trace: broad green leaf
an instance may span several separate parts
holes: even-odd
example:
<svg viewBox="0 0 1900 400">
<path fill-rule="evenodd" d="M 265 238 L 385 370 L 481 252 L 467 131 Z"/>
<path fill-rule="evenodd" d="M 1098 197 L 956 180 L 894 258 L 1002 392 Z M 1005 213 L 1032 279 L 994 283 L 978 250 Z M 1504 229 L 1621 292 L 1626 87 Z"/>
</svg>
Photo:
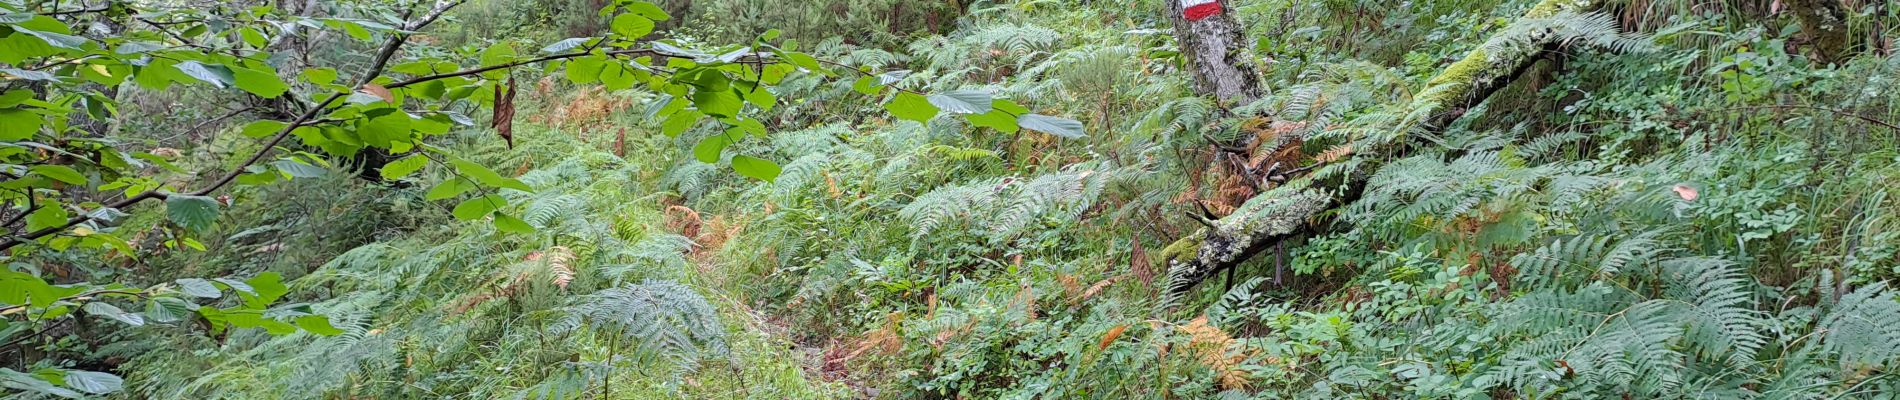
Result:
<svg viewBox="0 0 1900 400">
<path fill-rule="evenodd" d="M 366 144 L 378 147 L 388 148 L 394 146 L 398 142 L 406 142 L 410 140 L 412 131 L 411 119 L 405 112 L 395 111 L 365 120 L 358 124 L 357 136 Z"/>
<path fill-rule="evenodd" d="M 46 228 L 64 226 L 68 221 L 70 214 L 61 204 L 55 203 L 43 205 L 26 216 L 27 230 L 34 231 Z"/>
<path fill-rule="evenodd" d="M 338 77 L 338 71 L 332 68 L 310 68 L 302 71 L 300 75 L 308 82 L 320 85 L 334 83 Z"/>
<path fill-rule="evenodd" d="M 643 71 L 630 68 L 617 60 L 609 60 L 601 66 L 599 77 L 603 87 L 609 90 L 623 90 L 631 87 L 642 77 Z"/>
<path fill-rule="evenodd" d="M 230 87 L 235 79 L 232 71 L 222 66 L 202 64 L 196 61 L 182 61 L 173 66 L 187 77 L 221 88 Z"/>
<path fill-rule="evenodd" d="M 72 370 L 66 370 L 63 379 L 66 386 L 84 392 L 94 394 L 104 394 L 117 392 L 123 389 L 123 380 L 119 376 L 103 372 Z"/>
<path fill-rule="evenodd" d="M 191 296 L 205 298 L 218 298 L 222 296 L 222 291 L 210 281 L 196 278 L 183 278 L 173 281 L 179 285 L 179 289 L 181 293 Z"/>
<path fill-rule="evenodd" d="M 523 234 L 536 232 L 534 228 L 526 222 L 518 218 L 506 213 L 497 211 L 493 213 L 495 226 L 499 231 L 513 233 L 521 233 Z"/>
<path fill-rule="evenodd" d="M 877 95 L 881 90 L 884 85 L 880 84 L 876 76 L 864 76 L 854 81 L 853 86 L 853 90 L 866 95 Z"/>
<path fill-rule="evenodd" d="M 487 47 L 481 54 L 481 64 L 484 66 L 490 66 L 506 64 L 514 61 L 517 55 L 513 47 L 505 43 L 500 43 Z M 493 76 L 506 76 L 504 72 Z"/>
<path fill-rule="evenodd" d="M 1086 136 L 1083 124 L 1073 119 L 1047 116 L 1036 114 L 1026 114 L 1019 117 L 1019 126 L 1023 128 L 1038 131 L 1065 138 L 1080 138 Z"/>
<path fill-rule="evenodd" d="M 982 127 L 989 127 L 1005 133 L 1014 133 L 1019 130 L 1018 115 L 1028 114 L 1028 109 L 1006 99 L 997 99 L 992 102 L 992 110 L 982 114 L 965 115 L 965 118 L 975 126 Z"/>
<path fill-rule="evenodd" d="M 28 139 L 40 130 L 44 123 L 44 119 L 40 114 L 16 108 L 0 108 L 0 141 L 15 141 Z"/>
<path fill-rule="evenodd" d="M 0 108 L 8 108 L 13 107 L 26 100 L 34 98 L 35 94 L 33 91 L 25 89 L 11 89 L 0 95 Z"/>
<path fill-rule="evenodd" d="M 806 53 L 796 52 L 788 52 L 784 55 L 793 65 L 807 70 L 829 74 L 829 71 L 822 67 L 815 58 Z"/>
<path fill-rule="evenodd" d="M 428 161 L 427 157 L 420 154 L 411 154 L 395 161 L 390 162 L 381 167 L 379 172 L 382 178 L 386 180 L 396 180 L 407 176 L 425 167 Z"/>
<path fill-rule="evenodd" d="M 202 232 L 209 230 L 217 218 L 219 211 L 219 205 L 217 201 L 209 197 L 180 194 L 170 194 L 166 201 L 168 219 L 174 223 L 191 231 Z"/>
<path fill-rule="evenodd" d="M 558 53 L 563 53 L 584 46 L 595 38 L 579 37 L 564 39 L 548 45 L 541 49 L 542 52 L 551 54 Z"/>
<path fill-rule="evenodd" d="M 739 96 L 730 90 L 699 90 L 693 94 L 692 101 L 696 109 L 708 115 L 720 117 L 731 117 L 737 115 L 744 105 Z"/>
<path fill-rule="evenodd" d="M 55 385 L 55 383 L 48 380 L 56 377 L 43 378 L 30 374 L 15 371 L 9 368 L 0 368 L 0 387 L 11 389 L 8 394 L 14 395 L 13 391 L 25 391 L 17 394 L 32 397 L 43 397 L 43 395 L 49 395 L 72 399 L 86 398 L 84 394 L 67 388 Z"/>
<path fill-rule="evenodd" d="M 272 162 L 270 165 L 291 178 L 313 178 L 328 175 L 329 171 L 325 168 L 305 163 L 301 161 L 290 159 L 281 159 Z"/>
<path fill-rule="evenodd" d="M 12 305 L 29 304 L 35 307 L 45 307 L 56 302 L 63 296 L 59 290 L 38 277 L 22 272 L 0 269 L 0 301 Z"/>
<path fill-rule="evenodd" d="M 675 113 L 666 119 L 662 126 L 662 133 L 669 137 L 676 137 L 689 129 L 698 123 L 704 114 L 696 110 L 684 110 Z"/>
<path fill-rule="evenodd" d="M 958 114 L 980 114 L 990 112 L 992 108 L 992 99 L 990 93 L 972 90 L 959 90 L 947 92 L 932 94 L 927 97 L 930 103 L 948 112 Z"/>
<path fill-rule="evenodd" d="M 126 312 L 118 307 L 108 303 L 97 301 L 93 301 L 86 304 L 83 308 L 87 314 L 110 319 L 133 326 L 141 326 L 145 324 L 144 317 L 139 314 Z"/>
<path fill-rule="evenodd" d="M 506 200 L 497 195 L 485 195 L 487 196 L 478 197 L 465 200 L 457 205 L 452 211 L 452 215 L 457 219 L 466 221 L 478 219 L 489 214 L 500 207 L 506 204 Z"/>
<path fill-rule="evenodd" d="M 694 147 L 693 152 L 696 158 L 700 161 L 706 163 L 716 163 L 720 160 L 722 151 L 732 145 L 735 139 L 734 135 L 730 133 L 711 135 L 703 139 Z"/>
<path fill-rule="evenodd" d="M 39 71 L 25 70 L 10 68 L 0 68 L 0 77 L 7 77 L 9 76 L 28 81 L 55 82 L 59 80 L 57 75 L 51 73 Z"/>
<path fill-rule="evenodd" d="M 334 336 L 344 333 L 344 331 L 333 326 L 327 317 L 319 315 L 305 315 L 295 319 L 296 325 L 305 331 L 322 336 Z"/>
<path fill-rule="evenodd" d="M 72 185 L 83 185 L 87 183 L 86 177 L 75 170 L 69 167 L 61 165 L 34 165 L 29 170 L 31 173 L 39 175 Z"/>
<path fill-rule="evenodd" d="M 485 186 L 519 190 L 525 192 L 533 192 L 532 188 L 517 179 L 505 177 L 496 172 L 476 163 L 464 160 L 454 160 L 450 164 L 464 176 L 473 180 Z"/>
<path fill-rule="evenodd" d="M 642 16 L 655 21 L 665 21 L 671 18 L 663 9 L 653 3 L 641 1 L 635 1 L 626 5 L 628 12 Z"/>
<path fill-rule="evenodd" d="M 162 323 L 176 322 L 184 319 L 191 311 L 192 305 L 177 298 L 161 297 L 146 301 L 145 316 L 152 321 Z"/>
<path fill-rule="evenodd" d="M 773 182 L 780 174 L 782 170 L 780 166 L 771 161 L 759 158 L 743 155 L 735 155 L 732 159 L 731 164 L 735 171 L 741 175 L 768 182 Z"/>
<path fill-rule="evenodd" d="M 261 309 L 288 293 L 288 287 L 282 283 L 282 275 L 276 272 L 263 272 L 243 282 L 252 288 L 253 295 L 240 292 L 240 297 L 245 297 L 246 306 L 255 309 Z"/>
<path fill-rule="evenodd" d="M 282 95 L 288 91 L 289 87 L 283 80 L 273 73 L 266 71 L 238 67 L 230 69 L 234 75 L 235 85 L 240 89 L 263 98 L 274 98 Z"/>
<path fill-rule="evenodd" d="M 427 192 L 424 196 L 426 200 L 433 201 L 446 199 L 454 197 L 478 187 L 478 185 L 469 179 L 458 177 L 441 182 Z"/>
<path fill-rule="evenodd" d="M 647 17 L 632 13 L 625 13 L 617 16 L 613 19 L 610 26 L 613 32 L 627 39 L 637 39 L 643 37 L 652 32 L 655 26 L 654 21 Z"/>
<path fill-rule="evenodd" d="M 938 114 L 940 109 L 927 100 L 924 96 L 908 92 L 899 92 L 891 101 L 883 106 L 892 115 L 900 119 L 922 122 L 927 122 Z"/>
<path fill-rule="evenodd" d="M 262 138 L 274 136 L 280 132 L 288 125 L 284 122 L 268 120 L 260 120 L 251 123 L 242 128 L 241 133 L 247 137 L 256 138 Z"/>
<path fill-rule="evenodd" d="M 602 71 L 607 61 L 604 56 L 584 56 L 569 60 L 566 64 L 565 75 L 570 82 L 577 84 L 587 84 L 598 81 Z"/>
<path fill-rule="evenodd" d="M 17 33 L 29 35 L 41 39 L 47 44 L 56 47 L 75 50 L 82 50 L 89 41 L 88 39 L 81 37 L 63 33 L 30 29 L 22 26 L 13 26 L 13 30 Z"/>
</svg>

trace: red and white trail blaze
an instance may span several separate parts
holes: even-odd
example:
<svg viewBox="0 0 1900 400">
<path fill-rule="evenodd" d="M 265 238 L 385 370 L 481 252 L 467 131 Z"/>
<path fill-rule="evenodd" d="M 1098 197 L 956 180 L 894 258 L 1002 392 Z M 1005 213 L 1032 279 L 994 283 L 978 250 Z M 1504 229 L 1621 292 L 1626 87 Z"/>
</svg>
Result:
<svg viewBox="0 0 1900 400">
<path fill-rule="evenodd" d="M 1182 6 L 1184 17 L 1190 21 L 1196 21 L 1221 13 L 1223 10 L 1219 0 L 1179 0 Z"/>
</svg>

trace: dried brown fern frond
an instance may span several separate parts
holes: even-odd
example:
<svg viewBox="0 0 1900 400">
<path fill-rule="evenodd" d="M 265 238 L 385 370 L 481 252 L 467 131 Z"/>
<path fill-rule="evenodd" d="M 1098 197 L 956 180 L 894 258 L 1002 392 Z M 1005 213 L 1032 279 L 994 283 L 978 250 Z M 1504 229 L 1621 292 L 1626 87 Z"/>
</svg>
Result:
<svg viewBox="0 0 1900 400">
<path fill-rule="evenodd" d="M 571 264 L 575 257 L 573 253 L 569 248 L 562 246 L 553 246 L 546 253 L 544 258 L 552 275 L 551 283 L 563 289 L 575 278 L 575 272 Z"/>
<path fill-rule="evenodd" d="M 1230 389 L 1246 389 L 1251 383 L 1249 373 L 1240 367 L 1246 358 L 1244 354 L 1234 353 L 1230 354 L 1229 350 L 1238 342 L 1227 332 L 1209 323 L 1206 316 L 1202 316 L 1179 328 L 1181 332 L 1189 335 L 1189 348 L 1193 353 L 1196 361 L 1212 370 L 1223 388 Z"/>
</svg>

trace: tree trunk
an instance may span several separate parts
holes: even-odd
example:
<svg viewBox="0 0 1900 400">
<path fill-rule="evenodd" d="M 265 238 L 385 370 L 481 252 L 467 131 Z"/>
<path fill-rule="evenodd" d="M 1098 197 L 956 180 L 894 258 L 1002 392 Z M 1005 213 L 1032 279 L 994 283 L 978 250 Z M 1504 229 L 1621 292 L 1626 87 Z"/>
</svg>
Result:
<svg viewBox="0 0 1900 400">
<path fill-rule="evenodd" d="M 1338 189 L 1328 190 L 1306 179 L 1294 179 L 1248 200 L 1228 216 L 1207 223 L 1206 227 L 1165 247 L 1161 257 L 1169 267 L 1170 292 L 1179 294 L 1220 271 L 1235 266 L 1257 254 L 1278 244 L 1318 232 L 1311 221 L 1325 211 L 1355 201 L 1364 189 L 1364 177 L 1352 177 Z M 1440 130 L 1505 86 L 1558 46 L 1563 39 L 1547 36 L 1532 37 L 1528 46 L 1482 47 L 1444 69 L 1416 95 L 1409 106 L 1417 117 L 1403 119 L 1393 129 L 1404 129 L 1410 125 L 1433 131 Z M 1546 18 L 1565 12 L 1580 12 L 1596 8 L 1603 0 L 1545 0 L 1532 8 L 1523 18 Z M 1389 153 L 1390 149 L 1367 148 L 1355 152 L 1375 157 Z M 1404 145 L 1388 143 L 1386 147 Z"/>
<path fill-rule="evenodd" d="M 1844 56 L 1849 46 L 1850 37 L 1848 31 L 1846 14 L 1839 0 L 1786 0 L 1787 3 L 1802 25 L 1803 33 L 1811 42 L 1816 53 L 1816 60 L 1825 63 L 1832 63 Z"/>
<path fill-rule="evenodd" d="M 1247 54 L 1253 42 L 1244 34 L 1244 30 L 1223 7 L 1221 0 L 1213 0 L 1212 6 L 1205 6 L 1197 12 L 1211 8 L 1214 14 L 1191 20 L 1187 16 L 1189 3 L 1208 0 L 1162 0 L 1166 6 L 1178 46 L 1194 76 L 1195 89 L 1198 94 L 1229 102 L 1242 103 L 1250 102 L 1260 96 L 1259 78 Z"/>
</svg>

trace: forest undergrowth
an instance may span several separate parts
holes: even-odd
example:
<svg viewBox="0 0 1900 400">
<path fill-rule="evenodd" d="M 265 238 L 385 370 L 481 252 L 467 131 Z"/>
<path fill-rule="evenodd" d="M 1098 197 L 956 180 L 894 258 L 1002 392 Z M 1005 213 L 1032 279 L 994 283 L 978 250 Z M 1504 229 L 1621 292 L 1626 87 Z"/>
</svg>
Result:
<svg viewBox="0 0 1900 400">
<path fill-rule="evenodd" d="M 7 273 L 57 284 L 110 281 L 174 297 L 74 299 L 58 314 L 23 293 L 0 301 L 26 312 L 0 326 L 0 398 L 398 399 L 1245 398 L 1893 398 L 1900 390 L 1900 245 L 1900 102 L 1899 11 L 1879 1 L 1675 2 L 1643 0 L 1228 1 L 1222 11 L 1248 43 L 1235 56 L 1258 79 L 1255 99 L 1210 97 L 1171 24 L 1171 2 L 1012 1 L 666 2 L 473 0 L 415 38 L 426 54 L 479 54 L 625 34 L 621 15 L 657 15 L 629 38 L 699 53 L 717 78 L 662 78 L 744 94 L 744 116 L 698 113 L 711 102 L 645 87 L 601 88 L 579 58 L 484 78 L 487 105 L 451 101 L 410 116 L 471 119 L 416 140 L 429 150 L 323 157 L 316 141 L 283 145 L 320 163 L 280 168 L 284 182 L 231 188 L 214 219 L 187 228 L 171 206 L 127 209 L 109 227 L 126 245 L 9 252 Z M 249 124 L 181 106 L 231 93 L 124 86 L 116 138 L 178 171 L 222 170 L 262 148 Z M 750 53 L 717 43 L 747 43 L 789 60 L 792 47 L 825 68 L 745 66 Z M 258 328 L 212 321 L 198 305 L 255 306 Z M 148 134 L 185 125 L 216 134 Z M 643 69 L 690 68 L 684 56 Z M 759 77 L 722 81 L 733 70 Z"/>
</svg>

